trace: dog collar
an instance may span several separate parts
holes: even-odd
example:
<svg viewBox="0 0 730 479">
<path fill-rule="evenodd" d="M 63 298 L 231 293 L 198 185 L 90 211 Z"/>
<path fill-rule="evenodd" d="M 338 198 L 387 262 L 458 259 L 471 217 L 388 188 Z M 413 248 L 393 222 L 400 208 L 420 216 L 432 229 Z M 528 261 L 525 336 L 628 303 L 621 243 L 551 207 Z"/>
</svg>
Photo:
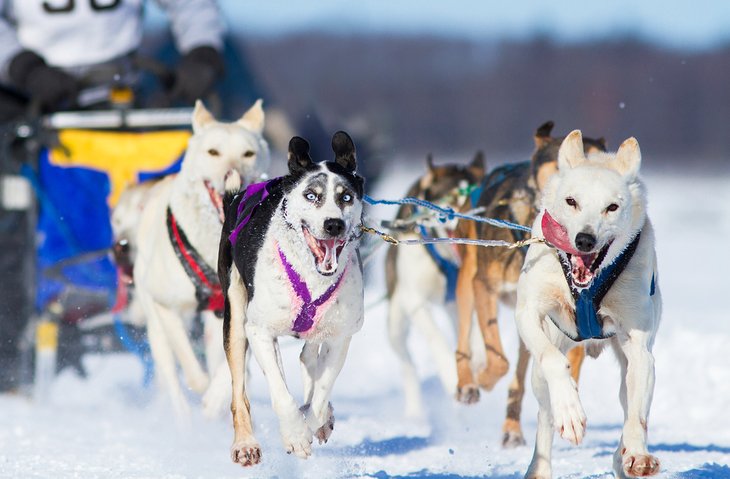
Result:
<svg viewBox="0 0 730 479">
<path fill-rule="evenodd" d="M 292 331 L 299 333 L 303 333 L 308 331 L 312 328 L 319 308 L 330 300 L 335 293 L 345 275 L 346 269 L 338 278 L 318 299 L 312 300 L 311 293 L 306 283 L 296 271 L 286 257 L 281 248 L 277 246 L 279 256 L 293 290 L 303 303 L 292 325 Z"/>
<path fill-rule="evenodd" d="M 183 231 L 179 226 L 169 206 L 167 207 L 167 221 L 166 219 L 168 233 L 174 252 L 194 286 L 196 298 L 198 302 L 198 311 L 211 310 L 219 317 L 223 317 L 224 298 L 219 280 L 215 271 L 205 262 L 200 254 L 191 244 Z"/>
</svg>

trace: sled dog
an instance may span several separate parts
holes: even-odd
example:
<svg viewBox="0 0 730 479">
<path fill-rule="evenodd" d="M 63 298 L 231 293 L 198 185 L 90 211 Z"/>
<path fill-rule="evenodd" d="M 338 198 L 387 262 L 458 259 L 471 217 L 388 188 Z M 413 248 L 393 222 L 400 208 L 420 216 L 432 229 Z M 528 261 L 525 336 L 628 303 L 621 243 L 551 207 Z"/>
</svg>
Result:
<svg viewBox="0 0 730 479">
<path fill-rule="evenodd" d="M 623 432 L 613 460 L 614 473 L 618 478 L 651 476 L 659 471 L 659 461 L 647 451 L 647 424 L 654 384 L 654 360 L 651 352 L 660 319 L 661 307 L 653 229 L 647 216 L 645 187 L 639 177 L 641 156 L 638 142 L 633 137 L 624 141 L 616 153 L 593 153 L 585 155 L 581 132 L 576 129 L 566 137 L 558 153 L 558 172 L 548 182 L 543 191 L 542 207 L 533 224 L 533 234 L 546 240 L 548 244 L 534 244 L 529 247 L 517 286 L 516 323 L 524 344 L 535 359 L 532 372 L 533 389 L 539 404 L 537 435 L 533 458 L 526 475 L 530 478 L 551 478 L 551 455 L 553 431 L 574 444 L 582 442 L 586 426 L 586 419 L 565 352 L 579 342 L 586 342 L 598 354 L 605 344 L 610 344 L 616 354 L 621 371 L 620 401 L 624 411 Z"/>
<path fill-rule="evenodd" d="M 514 308 L 516 285 L 527 248 L 487 248 L 468 245 L 460 248 L 462 263 L 457 282 L 458 344 L 456 355 L 458 381 L 456 399 L 468 404 L 479 400 L 479 387 L 489 391 L 508 370 L 509 366 L 502 347 L 497 319 L 498 302 Z M 542 190 L 557 168 L 557 154 L 564 137 L 552 137 L 554 122 L 548 121 L 537 128 L 534 137 L 535 148 L 529 161 L 502 165 L 488 173 L 475 195 L 474 206 L 484 208 L 482 215 L 524 225 L 531 225 L 537 213 Z M 514 447 L 525 443 L 520 424 L 521 406 L 524 393 L 524 380 L 530 356 L 520 343 L 515 376 L 509 388 L 506 418 L 503 427 L 503 447 Z M 528 236 L 522 232 L 469 221 L 459 221 L 456 236 L 512 242 L 524 239 Z M 486 368 L 479 372 L 475 382 L 469 360 L 475 352 L 469 349 L 469 338 L 474 308 L 476 311 L 487 359 Z M 587 151 L 605 151 L 605 140 L 601 138 L 595 140 L 586 138 L 584 145 Z M 584 353 L 581 347 L 570 353 L 576 380 Z"/>
<path fill-rule="evenodd" d="M 224 393 L 209 391 L 218 398 L 227 396 L 229 389 L 222 345 L 222 323 L 215 313 L 222 313 L 223 299 L 216 272 L 219 239 L 222 226 L 222 197 L 225 177 L 231 182 L 248 178 L 269 161 L 269 149 L 261 135 L 264 123 L 262 104 L 259 99 L 236 123 L 217 122 L 198 100 L 192 116 L 193 131 L 180 171 L 157 182 L 142 194 L 145 201 L 132 243 L 136 251 L 133 269 L 135 300 L 139 302 L 146 318 L 148 337 L 157 377 L 170 396 L 174 410 L 183 415 L 188 411 L 188 405 L 178 381 L 176 359 L 181 368 L 188 386 L 196 392 L 204 392 L 209 384 L 209 377 L 200 365 L 190 341 L 187 320 L 200 311 L 206 330 L 206 360 L 209 374 L 220 364 L 217 382 Z M 214 415 L 215 404 L 206 405 Z"/>
<path fill-rule="evenodd" d="M 332 138 L 334 161 L 316 163 L 310 158 L 308 141 L 295 136 L 289 142 L 288 175 L 250 186 L 236 195 L 226 192 L 224 225 L 220 240 L 218 271 L 225 299 L 224 320 L 224 346 L 232 378 L 233 390 L 231 406 L 235 437 L 231 449 L 232 461 L 248 467 L 261 461 L 261 449 L 253 434 L 249 406 L 245 388 L 246 352 L 249 345 L 268 382 L 273 408 L 279 419 L 281 437 L 287 452 L 306 459 L 310 454 L 314 435 L 321 443 L 327 441 L 334 427 L 333 409 L 329 399 L 335 380 L 343 366 L 351 338 L 362 326 L 364 312 L 362 266 L 358 251 L 362 220 L 363 178 L 356 173 L 355 146 L 347 133 L 339 131 Z M 278 341 L 279 336 L 292 336 L 304 341 L 300 357 L 304 382 L 304 405 L 299 407 L 288 390 L 281 365 Z"/>
<path fill-rule="evenodd" d="M 432 318 L 431 307 L 435 305 L 443 306 L 453 302 L 460 261 L 453 245 L 426 245 L 409 247 L 390 246 L 386 258 L 386 280 L 389 303 L 388 318 L 388 336 L 392 347 L 401 362 L 405 401 L 405 414 L 410 417 L 422 416 L 423 409 L 418 376 L 412 358 L 406 346 L 411 325 L 417 329 L 428 344 L 442 384 L 449 395 L 454 393 L 456 386 L 456 371 L 453 359 L 453 345 L 448 344 L 442 332 Z M 405 196 L 422 199 L 443 207 L 450 207 L 458 212 L 469 200 L 470 191 L 481 181 L 485 171 L 484 158 L 480 151 L 469 165 L 452 164 L 434 165 L 431 155 L 427 160 L 427 171 L 409 189 Z M 399 209 L 391 228 L 399 239 L 411 238 L 452 236 L 456 221 L 442 223 L 433 219 L 429 222 L 418 221 L 418 217 L 423 211 L 410 205 L 403 205 Z"/>
</svg>

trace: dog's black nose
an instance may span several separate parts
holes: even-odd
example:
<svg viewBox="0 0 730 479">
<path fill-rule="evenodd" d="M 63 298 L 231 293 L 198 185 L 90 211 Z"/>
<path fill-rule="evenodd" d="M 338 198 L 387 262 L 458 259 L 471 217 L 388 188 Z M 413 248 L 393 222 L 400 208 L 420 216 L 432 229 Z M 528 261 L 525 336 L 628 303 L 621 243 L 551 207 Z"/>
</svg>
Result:
<svg viewBox="0 0 730 479">
<path fill-rule="evenodd" d="M 596 238 L 594 235 L 585 233 L 578 233 L 575 238 L 575 242 L 577 249 L 583 252 L 588 252 L 592 251 L 596 244 Z"/>
<path fill-rule="evenodd" d="M 345 223 L 343 220 L 335 218 L 329 218 L 324 220 L 324 229 L 328 235 L 332 237 L 336 237 L 342 234 L 345 229 Z"/>
</svg>

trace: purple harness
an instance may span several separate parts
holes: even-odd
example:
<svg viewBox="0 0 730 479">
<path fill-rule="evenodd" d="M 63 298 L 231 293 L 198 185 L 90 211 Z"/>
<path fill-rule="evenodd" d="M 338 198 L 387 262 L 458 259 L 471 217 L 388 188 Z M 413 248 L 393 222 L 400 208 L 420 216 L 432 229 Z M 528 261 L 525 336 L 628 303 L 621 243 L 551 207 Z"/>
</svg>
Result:
<svg viewBox="0 0 730 479">
<path fill-rule="evenodd" d="M 243 197 L 238 207 L 237 214 L 238 222 L 229 236 L 230 244 L 235 244 L 238 235 L 250 220 L 257 206 L 263 202 L 269 194 L 267 187 L 271 183 L 280 179 L 275 177 L 274 179 L 248 185 L 243 193 Z M 253 197 L 260 196 L 257 198 Z"/>
<path fill-rule="evenodd" d="M 280 248 L 278 248 L 279 256 L 284 267 L 291 285 L 295 293 L 304 302 L 293 324 L 292 329 L 294 332 L 301 333 L 306 332 L 312 328 L 318 308 L 329 300 L 338 288 L 345 274 L 346 270 L 340 275 L 336 282 L 329 287 L 320 297 L 313 301 L 309 289 L 298 273 L 294 269 Z"/>
</svg>

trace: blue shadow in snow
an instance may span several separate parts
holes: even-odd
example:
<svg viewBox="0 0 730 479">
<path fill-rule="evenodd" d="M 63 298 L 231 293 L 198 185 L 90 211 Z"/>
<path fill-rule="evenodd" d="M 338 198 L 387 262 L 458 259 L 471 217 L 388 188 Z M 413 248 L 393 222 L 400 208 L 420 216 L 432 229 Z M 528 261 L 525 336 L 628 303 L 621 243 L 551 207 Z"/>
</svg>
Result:
<svg viewBox="0 0 730 479">
<path fill-rule="evenodd" d="M 401 436 L 378 441 L 374 441 L 370 439 L 365 439 L 358 445 L 341 448 L 334 455 L 346 455 L 366 457 L 367 456 L 380 456 L 404 454 L 425 448 L 430 444 L 430 438 L 420 437 L 407 437 Z"/>
<path fill-rule="evenodd" d="M 683 479 L 730 479 L 730 466 L 714 463 L 707 463 L 700 467 L 682 472 L 675 476 L 675 477 Z"/>
<path fill-rule="evenodd" d="M 500 475 L 478 476 L 467 476 L 438 472 L 432 472 L 427 469 L 422 470 L 405 475 L 392 476 L 383 471 L 368 475 L 368 477 L 372 477 L 378 479 L 410 479 L 417 478 L 440 479 L 518 479 L 523 476 L 517 473 L 510 475 Z"/>
<path fill-rule="evenodd" d="M 701 446 L 686 443 L 674 444 L 661 443 L 659 444 L 649 444 L 649 451 L 653 453 L 664 452 L 704 452 L 730 454 L 730 447 L 719 446 L 712 444 Z M 594 454 L 594 457 L 599 457 L 612 455 L 618 446 L 618 442 L 605 442 L 597 444 L 598 448 L 605 449 Z"/>
</svg>

